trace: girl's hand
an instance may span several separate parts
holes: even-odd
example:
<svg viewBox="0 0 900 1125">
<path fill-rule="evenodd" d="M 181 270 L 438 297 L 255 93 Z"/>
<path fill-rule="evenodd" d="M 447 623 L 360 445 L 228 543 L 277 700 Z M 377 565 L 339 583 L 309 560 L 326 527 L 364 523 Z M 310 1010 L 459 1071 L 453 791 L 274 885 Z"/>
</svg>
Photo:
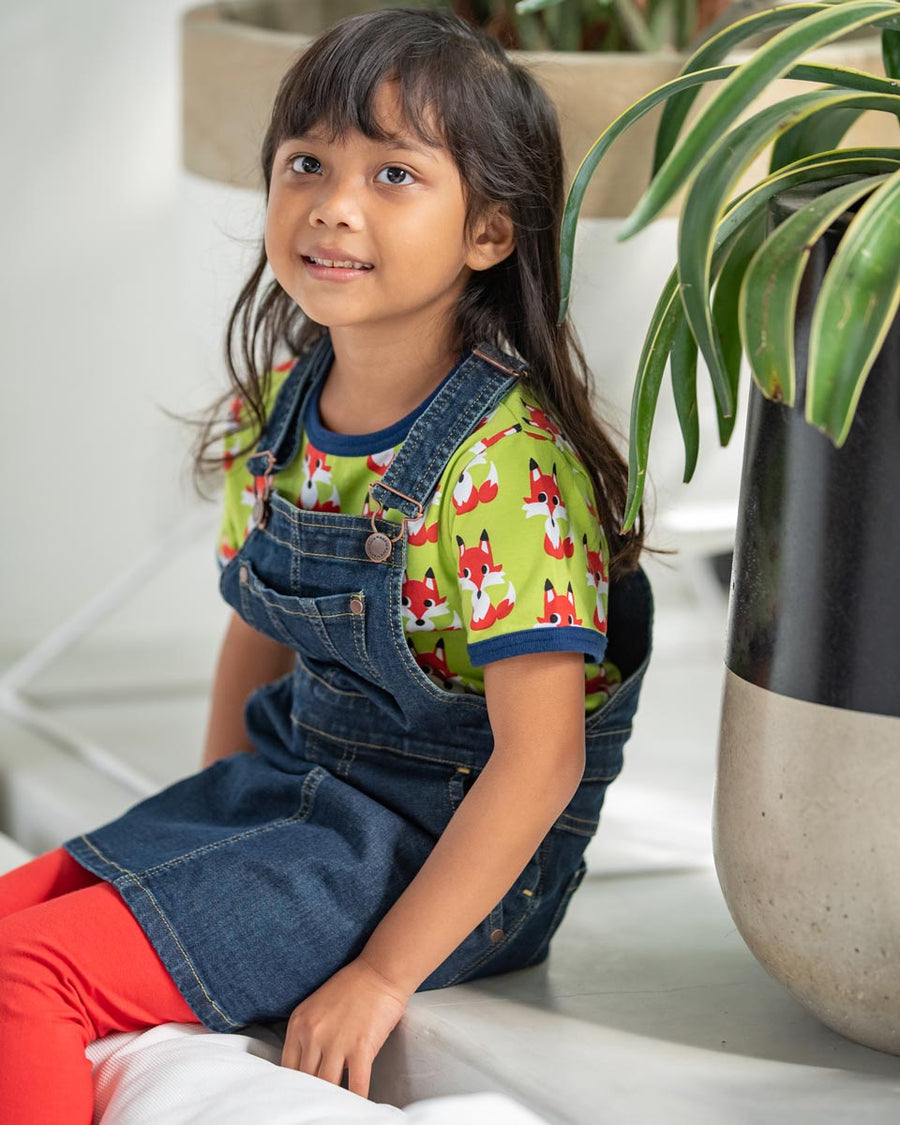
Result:
<svg viewBox="0 0 900 1125">
<path fill-rule="evenodd" d="M 393 985 L 362 959 L 358 958 L 342 968 L 294 1009 L 288 1022 L 281 1064 L 340 1085 L 344 1069 L 348 1070 L 348 1090 L 367 1098 L 373 1060 L 405 1011 L 409 995 Z"/>
</svg>

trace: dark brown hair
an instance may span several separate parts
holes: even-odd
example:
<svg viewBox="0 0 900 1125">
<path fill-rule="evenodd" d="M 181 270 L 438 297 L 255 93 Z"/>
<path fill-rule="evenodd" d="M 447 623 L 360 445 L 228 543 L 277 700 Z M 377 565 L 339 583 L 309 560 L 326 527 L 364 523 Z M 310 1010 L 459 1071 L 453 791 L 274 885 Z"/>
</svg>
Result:
<svg viewBox="0 0 900 1125">
<path fill-rule="evenodd" d="M 499 43 L 447 10 L 396 8 L 348 17 L 324 33 L 299 57 L 280 83 L 260 157 L 267 193 L 275 151 L 284 141 L 321 126 L 335 138 L 355 129 L 374 141 L 388 136 L 373 115 L 373 96 L 384 81 L 395 81 L 408 124 L 425 142 L 445 145 L 458 167 L 467 200 L 467 236 L 492 205 L 502 204 L 513 219 L 516 247 L 510 256 L 488 270 L 473 272 L 460 299 L 453 328 L 459 350 L 486 340 L 529 364 L 526 379 L 583 460 L 593 485 L 600 518 L 609 541 L 613 577 L 635 568 L 644 542 L 642 520 L 629 533 L 621 534 L 627 487 L 626 463 L 592 409 L 589 370 L 569 320 L 556 324 L 560 295 L 559 234 L 564 203 L 563 160 L 557 115 L 548 95 L 525 69 L 511 62 Z M 230 315 L 225 351 L 231 386 L 205 415 L 193 451 L 194 485 L 223 462 L 220 442 L 227 428 L 223 407 L 236 395 L 247 405 L 253 439 L 238 455 L 255 446 L 263 426 L 269 373 L 278 359 L 303 354 L 327 329 L 309 319 L 274 279 L 265 279 L 267 265 L 264 248 Z"/>
</svg>

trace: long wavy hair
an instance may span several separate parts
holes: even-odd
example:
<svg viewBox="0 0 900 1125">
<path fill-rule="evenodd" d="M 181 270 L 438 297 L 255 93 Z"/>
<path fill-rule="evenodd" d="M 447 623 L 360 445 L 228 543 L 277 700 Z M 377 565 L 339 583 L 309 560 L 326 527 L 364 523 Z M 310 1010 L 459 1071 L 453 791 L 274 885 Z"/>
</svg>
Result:
<svg viewBox="0 0 900 1125">
<path fill-rule="evenodd" d="M 511 61 L 499 43 L 448 10 L 395 8 L 347 17 L 317 38 L 282 78 L 262 147 L 261 162 L 267 196 L 275 151 L 284 141 L 321 126 L 335 139 L 354 129 L 379 142 L 389 136 L 373 115 L 373 97 L 383 81 L 395 81 L 408 124 L 426 143 L 444 145 L 455 159 L 467 201 L 466 236 L 493 205 L 503 204 L 514 223 L 516 249 L 500 263 L 472 274 L 458 304 L 453 329 L 459 350 L 486 340 L 529 364 L 524 382 L 532 388 L 582 458 L 593 485 L 598 512 L 609 542 L 613 578 L 635 568 L 643 545 L 642 514 L 631 531 L 621 533 L 627 490 L 627 467 L 609 432 L 594 414 L 590 374 L 580 344 L 568 319 L 556 324 L 560 295 L 559 237 L 564 199 L 564 167 L 558 120 L 549 96 L 527 70 Z M 254 447 L 262 430 L 271 371 L 279 360 L 305 353 L 328 329 L 311 320 L 268 273 L 264 247 L 237 299 L 228 322 L 225 351 L 230 387 L 195 424 L 200 427 L 192 452 L 194 487 L 224 464 L 223 439 L 229 428 L 227 405 L 237 396 L 244 405 L 250 439 L 242 449 L 228 451 L 233 458 Z"/>
</svg>

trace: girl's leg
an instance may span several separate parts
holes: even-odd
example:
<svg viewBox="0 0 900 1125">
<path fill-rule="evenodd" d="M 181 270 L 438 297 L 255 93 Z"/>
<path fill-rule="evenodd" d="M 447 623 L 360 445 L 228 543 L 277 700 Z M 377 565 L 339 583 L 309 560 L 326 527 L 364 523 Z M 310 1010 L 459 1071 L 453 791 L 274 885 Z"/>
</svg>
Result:
<svg viewBox="0 0 900 1125">
<path fill-rule="evenodd" d="M 0 876 L 0 918 L 44 901 L 101 882 L 99 878 L 81 866 L 62 848 L 57 848 Z"/>
<path fill-rule="evenodd" d="M 40 1122 L 44 1125 L 91 1125 L 93 1109 L 91 1067 L 83 1052 L 88 1043 L 113 1031 L 138 1029 L 167 1022 L 199 1022 L 177 989 L 148 939 L 115 889 L 103 881 L 6 915 L 0 924 L 0 1122 Z M 58 886 L 49 875 L 44 888 Z"/>
</svg>

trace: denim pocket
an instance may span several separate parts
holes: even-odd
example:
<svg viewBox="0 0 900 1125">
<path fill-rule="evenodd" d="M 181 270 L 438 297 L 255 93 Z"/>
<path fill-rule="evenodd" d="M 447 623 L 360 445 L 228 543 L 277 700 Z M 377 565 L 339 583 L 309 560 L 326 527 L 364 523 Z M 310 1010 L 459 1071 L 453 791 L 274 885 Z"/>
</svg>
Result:
<svg viewBox="0 0 900 1125">
<path fill-rule="evenodd" d="M 239 575 L 241 614 L 247 623 L 266 635 L 285 644 L 313 660 L 338 663 L 358 671 L 368 678 L 376 678 L 367 653 L 365 628 L 366 614 L 366 597 L 363 591 L 339 593 L 312 598 L 284 594 L 265 584 L 249 561 L 245 560 L 240 564 Z"/>
</svg>

